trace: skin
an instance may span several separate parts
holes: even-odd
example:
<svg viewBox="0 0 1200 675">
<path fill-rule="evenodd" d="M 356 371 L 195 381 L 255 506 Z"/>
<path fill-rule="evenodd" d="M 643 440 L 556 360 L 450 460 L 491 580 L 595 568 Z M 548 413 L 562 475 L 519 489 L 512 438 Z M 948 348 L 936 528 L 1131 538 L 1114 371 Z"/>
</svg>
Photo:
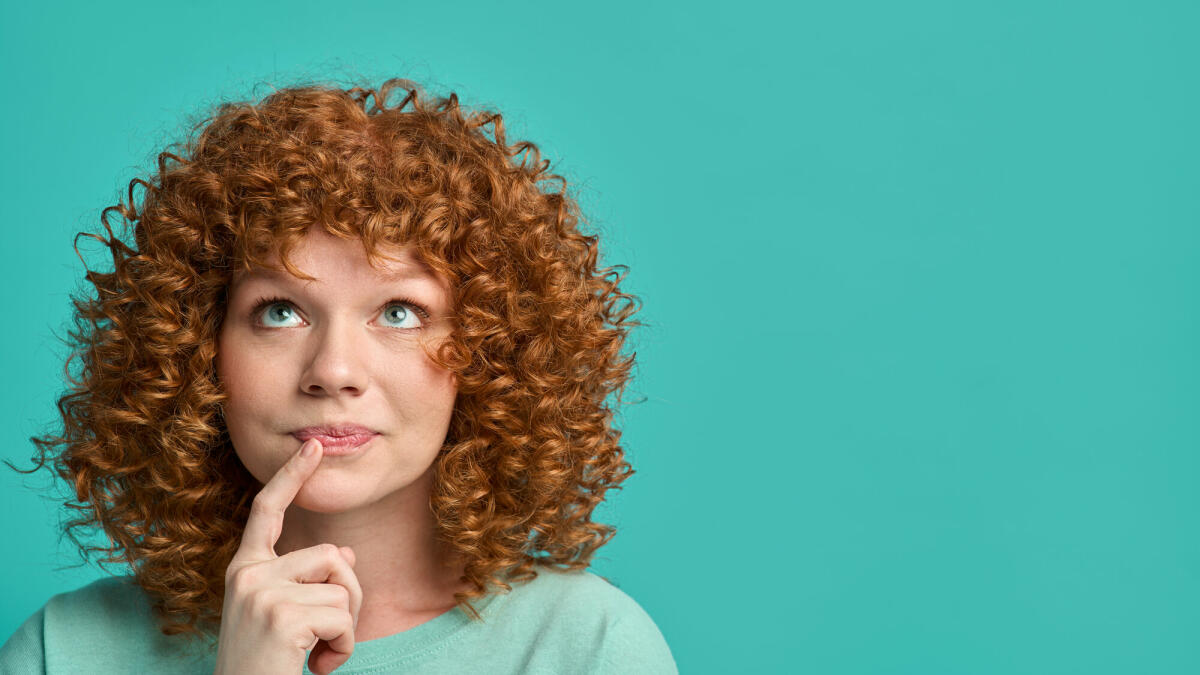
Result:
<svg viewBox="0 0 1200 675">
<path fill-rule="evenodd" d="M 323 544 L 277 556 L 275 549 L 287 508 L 323 460 L 322 445 L 315 439 L 311 440 L 272 477 L 256 496 L 239 547 L 226 571 L 226 587 L 214 675 L 245 673 L 298 673 L 309 649 L 309 669 L 318 675 L 327 675 L 346 662 L 354 652 L 355 632 L 362 602 L 362 590 L 353 571 L 355 557 L 349 548 Z"/>
<path fill-rule="evenodd" d="M 271 553 L 282 557 L 326 544 L 325 553 L 345 547 L 340 557 L 355 564 L 342 572 L 354 576 L 362 597 L 353 639 L 361 642 L 406 630 L 454 608 L 453 594 L 468 587 L 459 580 L 463 567 L 435 539 L 434 519 L 429 507 L 434 462 L 446 436 L 456 396 L 453 374 L 436 367 L 422 352 L 418 339 L 438 340 L 449 334 L 450 291 L 446 281 L 435 276 L 402 246 L 382 249 L 393 259 L 379 269 L 370 266 L 360 241 L 342 240 L 315 226 L 289 256 L 291 262 L 315 281 L 260 270 L 234 278 L 218 343 L 217 372 L 228 396 L 223 413 L 236 454 L 250 473 L 265 485 L 297 454 L 302 442 L 290 434 L 304 426 L 354 421 L 381 433 L 353 455 L 342 457 L 324 455 L 287 501 Z M 288 300 L 253 311 L 258 300 L 277 296 Z M 429 318 L 394 299 L 409 299 L 429 310 Z M 260 558 L 266 555 L 262 541 L 255 550 Z"/>
</svg>

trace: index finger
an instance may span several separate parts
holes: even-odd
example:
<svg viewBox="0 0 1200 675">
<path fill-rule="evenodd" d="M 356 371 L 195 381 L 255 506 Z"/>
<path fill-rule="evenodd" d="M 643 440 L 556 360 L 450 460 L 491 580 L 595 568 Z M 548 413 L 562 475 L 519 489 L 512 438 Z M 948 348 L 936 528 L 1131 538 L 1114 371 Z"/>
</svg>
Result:
<svg viewBox="0 0 1200 675">
<path fill-rule="evenodd" d="M 281 534 L 285 512 L 303 485 L 320 464 L 323 448 L 318 440 L 310 439 L 302 445 L 300 450 L 284 464 L 264 486 L 254 499 L 235 560 L 270 560 L 278 557 L 273 548 Z M 311 454 L 306 455 L 304 450 L 309 450 Z"/>
</svg>

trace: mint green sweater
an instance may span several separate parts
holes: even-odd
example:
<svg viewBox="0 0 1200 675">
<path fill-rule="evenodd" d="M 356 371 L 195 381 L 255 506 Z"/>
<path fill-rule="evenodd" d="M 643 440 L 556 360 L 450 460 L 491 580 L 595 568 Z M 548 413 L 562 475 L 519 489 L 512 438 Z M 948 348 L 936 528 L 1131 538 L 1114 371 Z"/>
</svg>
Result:
<svg viewBox="0 0 1200 675">
<path fill-rule="evenodd" d="M 631 597 L 592 572 L 539 568 L 536 580 L 512 583 L 512 592 L 491 594 L 473 603 L 484 622 L 473 622 L 459 607 L 406 631 L 356 644 L 354 654 L 334 674 L 371 673 L 678 673 L 667 643 L 651 618 Z M 215 666 L 215 643 L 184 642 L 183 636 L 164 637 L 152 618 L 148 596 L 127 577 L 109 577 L 70 592 L 55 595 L 17 630 L 0 650 L 0 674 L 48 673 L 212 673 Z"/>
</svg>

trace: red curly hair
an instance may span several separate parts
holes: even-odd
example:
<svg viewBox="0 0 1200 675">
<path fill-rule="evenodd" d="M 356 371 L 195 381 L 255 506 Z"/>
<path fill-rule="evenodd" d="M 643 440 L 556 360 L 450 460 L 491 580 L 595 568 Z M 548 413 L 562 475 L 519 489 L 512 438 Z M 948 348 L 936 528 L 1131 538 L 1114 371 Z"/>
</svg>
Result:
<svg viewBox="0 0 1200 675">
<path fill-rule="evenodd" d="M 598 268 L 598 238 L 579 231 L 579 206 L 532 142 L 507 143 L 500 113 L 461 109 L 455 94 L 431 100 L 410 80 L 390 79 L 376 90 L 308 84 L 278 89 L 259 102 L 221 103 L 186 139 L 158 155 L 158 174 L 129 182 L 128 198 L 100 213 L 105 234 L 79 233 L 111 249 L 113 272 L 86 271 L 96 297 L 71 298 L 76 311 L 66 371 L 71 387 L 58 401 L 62 432 L 34 438 L 36 470 L 49 462 L 75 493 L 65 504 L 78 515 L 63 526 L 86 560 L 89 552 L 106 553 L 103 563 L 125 563 L 151 599 L 163 634 L 214 635 L 219 627 L 225 571 L 238 545 L 258 484 L 236 457 L 219 411 L 225 396 L 215 371 L 216 343 L 234 270 L 269 265 L 271 252 L 295 275 L 287 254 L 313 224 L 361 239 L 372 262 L 381 242 L 410 245 L 423 262 L 450 280 L 455 315 L 452 335 L 428 357 L 457 376 L 458 396 L 445 443 L 437 457 L 432 502 L 440 542 L 466 561 L 464 580 L 474 589 L 454 595 L 459 607 L 478 620 L 470 600 L 537 576 L 537 565 L 581 570 L 615 534 L 615 527 L 590 521 L 605 493 L 633 475 L 612 422 L 635 358 L 621 350 L 641 301 L 618 288 L 628 269 L 621 265 Z M 79 527 L 103 529 L 111 545 L 86 546 L 73 534 Z M 113 235 L 108 211 L 117 211 L 133 229 L 132 246 Z M 408 93 L 395 108 L 386 103 L 397 86 Z M 133 199 L 136 184 L 145 188 L 140 210 Z M 82 368 L 76 377 L 69 370 L 77 358 Z"/>
</svg>

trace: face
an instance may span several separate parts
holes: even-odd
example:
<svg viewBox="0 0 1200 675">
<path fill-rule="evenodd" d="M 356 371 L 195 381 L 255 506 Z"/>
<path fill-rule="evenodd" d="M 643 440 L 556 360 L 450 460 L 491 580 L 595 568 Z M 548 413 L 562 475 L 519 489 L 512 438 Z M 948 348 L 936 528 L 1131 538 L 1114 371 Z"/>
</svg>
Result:
<svg viewBox="0 0 1200 675">
<path fill-rule="evenodd" d="M 334 513 L 368 505 L 404 489 L 428 489 L 433 462 L 446 437 L 456 395 L 453 373 L 436 367 L 421 350 L 421 339 L 439 340 L 450 334 L 445 318 L 451 309 L 449 287 L 418 263 L 405 247 L 382 249 L 391 259 L 376 269 L 369 264 L 360 241 L 340 239 L 315 227 L 289 255 L 290 262 L 316 280 L 306 281 L 286 273 L 259 269 L 233 280 L 218 344 L 217 371 L 227 395 L 223 413 L 235 452 L 249 472 L 264 484 L 299 449 L 307 427 L 356 424 L 369 430 L 368 441 L 348 454 L 332 455 L 331 442 L 319 467 L 297 496 L 293 504 L 312 511 Z"/>
</svg>

